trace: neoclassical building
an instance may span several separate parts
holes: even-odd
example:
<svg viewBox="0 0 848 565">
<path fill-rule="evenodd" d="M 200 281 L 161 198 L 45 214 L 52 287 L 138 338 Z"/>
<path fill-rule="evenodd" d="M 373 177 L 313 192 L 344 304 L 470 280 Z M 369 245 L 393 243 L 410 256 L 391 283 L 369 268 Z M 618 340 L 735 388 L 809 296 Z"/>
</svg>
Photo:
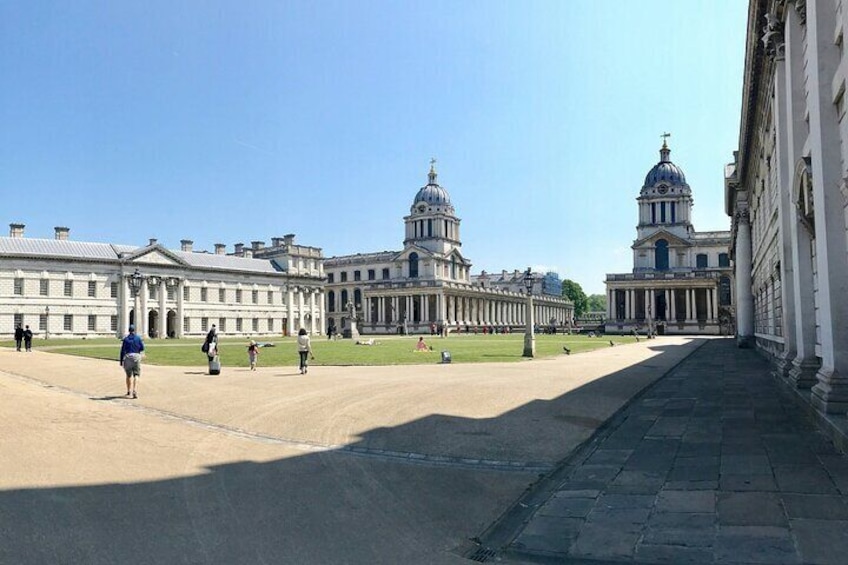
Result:
<svg viewBox="0 0 848 565">
<path fill-rule="evenodd" d="M 394 333 L 404 328 L 411 333 L 428 332 L 431 324 L 446 325 L 451 328 L 490 326 L 494 327 L 519 326 L 525 324 L 526 291 L 511 285 L 490 284 L 490 279 L 471 277 L 471 261 L 461 252 L 460 221 L 447 191 L 438 184 L 435 166 L 431 163 L 427 184 L 416 192 L 408 215 L 404 217 L 404 231 L 403 250 L 330 257 L 323 262 L 328 281 L 325 288 L 327 321 L 342 329 L 348 328 L 348 304 L 354 305 L 361 333 Z M 535 320 L 541 324 L 553 319 L 565 321 L 571 320 L 573 308 L 571 303 L 557 295 L 541 294 L 541 280 L 533 286 Z"/>
<path fill-rule="evenodd" d="M 732 275 L 728 252 L 730 232 L 696 232 L 691 222 L 692 192 L 681 169 L 670 160 L 670 151 L 664 139 L 659 160 L 648 172 L 637 200 L 638 214 L 637 237 L 631 247 L 633 251 L 633 270 L 629 273 L 606 275 L 608 309 L 605 330 L 609 333 L 627 333 L 652 329 L 658 333 L 717 334 L 729 331 L 733 316 Z"/>
<path fill-rule="evenodd" d="M 726 172 L 725 195 L 726 211 L 732 218 L 732 245 L 738 300 L 738 345 L 756 347 L 773 359 L 777 372 L 790 386 L 810 391 L 804 395 L 820 413 L 844 415 L 848 407 L 848 126 L 846 115 L 846 83 L 848 76 L 845 48 L 848 14 L 842 0 L 751 0 L 749 8 L 739 145 Z"/>
<path fill-rule="evenodd" d="M 234 254 L 227 254 L 224 244 L 216 244 L 214 253 L 193 251 L 193 241 L 182 240 L 180 250 L 167 249 L 153 238 L 144 246 L 73 241 L 66 227 L 56 227 L 54 240 L 24 237 L 24 224 L 11 224 L 9 237 L 0 237 L 0 335 L 11 336 L 17 325 L 29 325 L 38 337 L 98 337 L 123 335 L 131 322 L 141 334 L 151 337 L 183 337 L 204 335 L 214 323 L 226 335 L 277 335 L 294 332 L 302 326 L 317 334 L 323 326 L 323 257 L 319 248 L 295 245 L 293 235 L 274 239 L 271 247 L 265 248 L 263 242 L 254 242 L 251 250 L 238 243 Z M 135 271 L 141 287 L 135 296 L 129 283 Z"/>
</svg>

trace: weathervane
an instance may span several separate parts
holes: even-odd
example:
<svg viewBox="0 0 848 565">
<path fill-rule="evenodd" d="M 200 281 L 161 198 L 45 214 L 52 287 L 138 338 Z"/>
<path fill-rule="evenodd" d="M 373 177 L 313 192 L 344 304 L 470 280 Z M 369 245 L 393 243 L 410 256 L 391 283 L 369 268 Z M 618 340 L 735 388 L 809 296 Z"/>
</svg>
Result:
<svg viewBox="0 0 848 565">
<path fill-rule="evenodd" d="M 664 132 L 661 136 L 663 139 L 663 147 L 667 147 L 667 143 L 666 142 L 667 138 L 671 136 L 671 134 L 667 132 Z"/>
</svg>

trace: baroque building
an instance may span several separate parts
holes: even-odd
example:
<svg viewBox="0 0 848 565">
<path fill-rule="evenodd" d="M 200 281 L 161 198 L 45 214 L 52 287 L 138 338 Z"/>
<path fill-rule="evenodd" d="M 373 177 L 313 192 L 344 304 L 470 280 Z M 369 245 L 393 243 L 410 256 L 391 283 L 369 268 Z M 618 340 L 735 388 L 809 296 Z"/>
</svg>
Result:
<svg viewBox="0 0 848 565">
<path fill-rule="evenodd" d="M 295 245 L 293 235 L 274 239 L 274 246 L 265 249 L 263 242 L 254 242 L 251 250 L 238 243 L 234 254 L 226 254 L 225 244 L 216 244 L 214 253 L 193 251 L 193 241 L 183 239 L 180 250 L 167 249 L 153 238 L 144 246 L 72 241 L 67 227 L 56 227 L 54 240 L 24 237 L 24 224 L 11 224 L 10 237 L 0 237 L 0 335 L 12 335 L 17 325 L 28 325 L 38 337 L 100 337 L 124 335 L 129 324 L 135 324 L 139 333 L 149 337 L 179 337 L 203 336 L 214 323 L 226 335 L 268 335 L 291 334 L 301 327 L 318 334 L 323 324 L 323 257 L 319 248 Z M 135 272 L 141 287 L 135 296 L 130 283 Z"/>
<path fill-rule="evenodd" d="M 730 232 L 696 232 L 691 222 L 692 192 L 681 169 L 670 160 L 671 151 L 664 138 L 659 162 L 649 170 L 637 199 L 638 221 L 636 239 L 631 247 L 633 251 L 633 270 L 629 273 L 606 275 L 607 309 L 605 327 L 606 333 L 629 333 L 635 331 L 654 331 L 658 333 L 717 334 L 728 332 L 733 318 L 733 296 L 728 247 L 730 240 Z"/>
<path fill-rule="evenodd" d="M 359 332 L 370 334 L 406 332 L 429 332 L 432 325 L 460 328 L 482 326 L 500 328 L 523 325 L 525 321 L 526 293 L 514 280 L 511 284 L 487 284 L 471 274 L 471 263 L 461 250 L 460 221 L 446 189 L 439 185 L 433 160 L 426 185 L 417 190 L 408 214 L 404 218 L 403 250 L 328 257 L 324 263 L 327 279 L 325 290 L 327 322 L 342 330 L 348 328 L 351 311 L 357 317 Z M 534 287 L 534 319 L 543 324 L 552 319 L 566 321 L 572 318 L 573 305 L 559 295 L 543 294 L 541 280 Z"/>
<path fill-rule="evenodd" d="M 751 0 L 749 7 L 739 145 L 726 172 L 725 193 L 726 211 L 732 218 L 732 246 L 738 298 L 738 342 L 741 347 L 755 347 L 773 360 L 777 373 L 821 414 L 839 414 L 842 421 L 848 406 L 848 184 L 848 124 L 845 98 L 848 58 L 845 53 L 845 33 L 848 28 L 848 14 L 843 0 Z"/>
</svg>

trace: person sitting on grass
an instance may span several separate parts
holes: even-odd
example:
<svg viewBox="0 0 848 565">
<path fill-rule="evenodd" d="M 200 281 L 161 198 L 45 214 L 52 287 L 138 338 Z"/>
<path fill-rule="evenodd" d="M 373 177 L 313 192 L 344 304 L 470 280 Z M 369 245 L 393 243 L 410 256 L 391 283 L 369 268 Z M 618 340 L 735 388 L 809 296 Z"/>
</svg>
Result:
<svg viewBox="0 0 848 565">
<path fill-rule="evenodd" d="M 428 346 L 424 341 L 423 335 L 421 338 L 420 336 L 416 346 L 416 352 L 422 352 L 432 351 L 432 347 Z"/>
</svg>

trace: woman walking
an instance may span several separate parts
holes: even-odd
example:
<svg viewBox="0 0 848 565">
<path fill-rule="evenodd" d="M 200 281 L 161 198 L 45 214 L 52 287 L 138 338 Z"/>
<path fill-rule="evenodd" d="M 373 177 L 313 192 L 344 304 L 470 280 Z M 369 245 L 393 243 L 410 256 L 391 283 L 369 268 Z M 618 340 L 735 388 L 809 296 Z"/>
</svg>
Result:
<svg viewBox="0 0 848 565">
<path fill-rule="evenodd" d="M 259 347 L 255 341 L 251 340 L 247 348 L 248 355 L 250 367 L 250 371 L 255 371 L 259 353 Z"/>
<path fill-rule="evenodd" d="M 312 355 L 311 344 L 310 338 L 305 329 L 301 328 L 298 333 L 297 342 L 298 349 L 300 360 L 300 374 L 306 374 L 308 370 L 308 365 L 307 358 L 310 357 L 314 360 L 314 355 Z"/>
</svg>

